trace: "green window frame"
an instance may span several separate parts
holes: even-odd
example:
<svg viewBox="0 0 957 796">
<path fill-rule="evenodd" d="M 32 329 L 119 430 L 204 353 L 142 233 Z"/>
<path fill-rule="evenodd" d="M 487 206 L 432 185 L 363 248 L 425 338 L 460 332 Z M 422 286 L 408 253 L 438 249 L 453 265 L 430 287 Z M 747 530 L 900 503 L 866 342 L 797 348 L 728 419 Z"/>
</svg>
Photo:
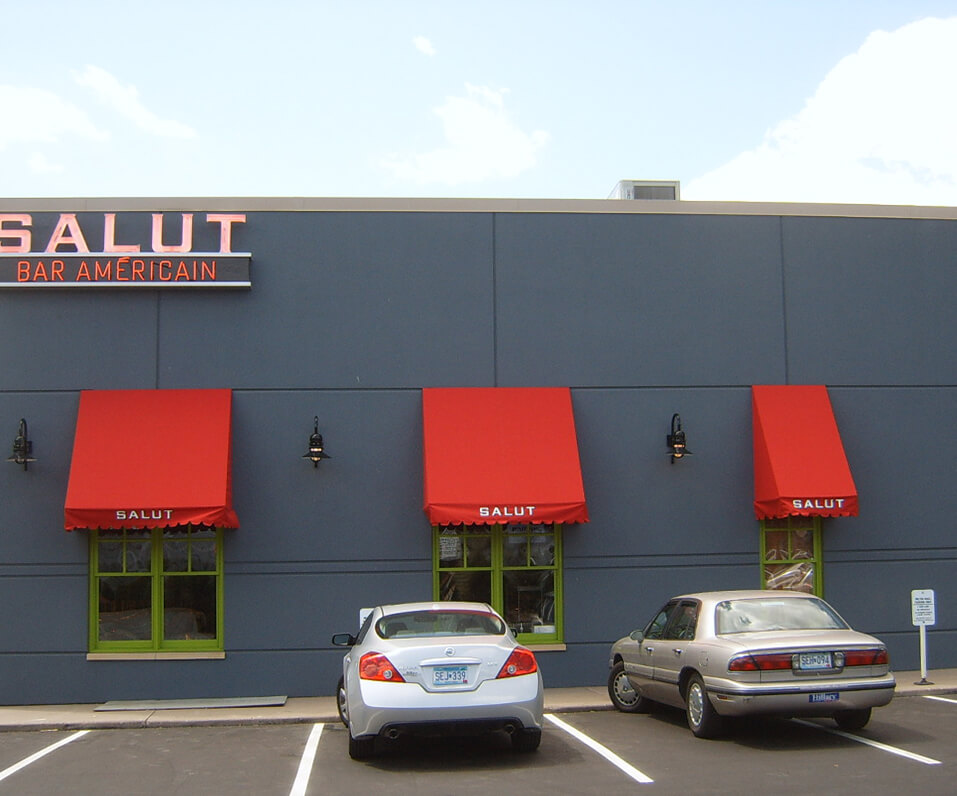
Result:
<svg viewBox="0 0 957 796">
<path fill-rule="evenodd" d="M 817 517 L 790 516 L 785 518 L 761 520 L 761 588 L 802 591 L 823 597 L 822 548 L 821 519 Z"/>
<path fill-rule="evenodd" d="M 544 644 L 561 643 L 563 638 L 562 553 L 562 526 L 558 524 L 498 524 L 489 526 L 433 525 L 433 598 L 438 601 L 457 600 L 474 600 L 488 603 L 505 618 L 520 642 L 527 644 Z"/>
<path fill-rule="evenodd" d="M 90 530 L 89 650 L 93 652 L 218 651 L 223 650 L 223 530 L 209 526 L 190 525 L 173 528 Z"/>
</svg>

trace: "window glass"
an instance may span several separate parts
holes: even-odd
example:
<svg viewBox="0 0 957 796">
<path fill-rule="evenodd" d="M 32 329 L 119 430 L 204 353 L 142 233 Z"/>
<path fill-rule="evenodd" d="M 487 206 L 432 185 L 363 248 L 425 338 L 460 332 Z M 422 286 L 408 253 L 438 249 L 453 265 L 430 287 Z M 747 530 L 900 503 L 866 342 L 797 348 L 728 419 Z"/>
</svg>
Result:
<svg viewBox="0 0 957 796">
<path fill-rule="evenodd" d="M 473 601 L 492 604 L 491 587 L 491 572 L 446 572 L 441 574 L 441 600 Z"/>
<path fill-rule="evenodd" d="M 505 566 L 523 567 L 527 565 L 527 538 L 524 536 L 518 536 L 510 534 L 504 537 L 504 562 Z"/>
<path fill-rule="evenodd" d="M 847 629 L 847 624 L 822 600 L 811 598 L 805 599 L 753 598 L 747 599 L 724 601 L 716 605 L 716 629 L 719 634 L 792 630 Z"/>
<path fill-rule="evenodd" d="M 764 570 L 765 588 L 770 589 L 798 591 L 809 593 L 814 593 L 815 570 L 812 563 L 794 563 L 790 564 L 767 565 Z"/>
<path fill-rule="evenodd" d="M 487 602 L 501 614 L 515 634 L 527 643 L 561 641 L 561 584 L 560 527 L 538 524 L 515 524 L 487 526 L 435 526 L 435 598 L 442 600 L 463 600 Z"/>
<path fill-rule="evenodd" d="M 698 612 L 698 604 L 692 601 L 682 601 L 673 615 L 664 635 L 665 639 L 684 640 L 690 640 L 694 639 Z"/>
<path fill-rule="evenodd" d="M 761 527 L 762 539 L 762 587 L 768 589 L 800 591 L 822 596 L 820 518 L 796 516 L 762 521 Z"/>
<path fill-rule="evenodd" d="M 645 630 L 644 635 L 645 639 L 659 639 L 663 638 L 665 628 L 671 615 L 677 607 L 677 602 L 669 602 L 666 606 L 661 609 Z"/>
<path fill-rule="evenodd" d="M 376 624 L 376 632 L 383 639 L 464 635 L 504 635 L 506 626 L 495 615 L 471 611 L 421 610 L 383 616 Z"/>
<path fill-rule="evenodd" d="M 99 567 L 99 572 L 123 572 L 124 552 L 124 546 L 122 541 L 105 541 L 99 543 L 98 549 Z"/>
<path fill-rule="evenodd" d="M 530 540 L 530 563 L 535 566 L 553 566 L 555 563 L 555 543 L 554 534 L 550 531 L 544 531 L 540 530 L 531 535 Z M 533 526 L 540 529 L 545 526 Z"/>
<path fill-rule="evenodd" d="M 196 540 L 191 543 L 190 548 L 190 567 L 192 571 L 216 571 L 216 544 L 215 540 Z"/>
<path fill-rule="evenodd" d="M 813 531 L 810 529 L 796 529 L 791 534 L 791 557 L 795 559 L 805 559 L 814 558 L 814 546 Z"/>
<path fill-rule="evenodd" d="M 479 567 L 487 567 L 491 565 L 491 539 L 489 535 L 470 535 L 465 538 L 466 546 L 466 558 L 465 565 L 472 568 Z"/>
<path fill-rule="evenodd" d="M 164 540 L 163 544 L 164 556 L 163 569 L 168 572 L 177 571 L 188 571 L 189 557 L 189 547 L 188 542 L 177 540 Z"/>
<path fill-rule="evenodd" d="M 151 568 L 151 557 L 152 545 L 150 541 L 127 541 L 125 545 L 126 572 L 143 572 L 148 573 Z"/>
<path fill-rule="evenodd" d="M 91 531 L 91 649 L 222 649 L 221 610 L 222 596 L 221 531 L 202 525 L 174 529 Z"/>
<path fill-rule="evenodd" d="M 164 588 L 163 635 L 165 640 L 180 640 L 213 639 L 216 635 L 216 576 L 203 575 L 186 577 L 170 576 L 164 577 Z"/>
<path fill-rule="evenodd" d="M 99 578 L 98 589 L 98 613 L 97 632 L 99 641 L 149 641 L 152 636 L 152 626 L 150 616 L 151 584 L 149 577 L 125 576 L 109 576 Z"/>
<path fill-rule="evenodd" d="M 503 573 L 504 591 L 503 615 L 515 633 L 554 632 L 554 572 L 547 570 L 508 570 Z M 536 630 L 548 626 L 548 630 Z"/>
</svg>

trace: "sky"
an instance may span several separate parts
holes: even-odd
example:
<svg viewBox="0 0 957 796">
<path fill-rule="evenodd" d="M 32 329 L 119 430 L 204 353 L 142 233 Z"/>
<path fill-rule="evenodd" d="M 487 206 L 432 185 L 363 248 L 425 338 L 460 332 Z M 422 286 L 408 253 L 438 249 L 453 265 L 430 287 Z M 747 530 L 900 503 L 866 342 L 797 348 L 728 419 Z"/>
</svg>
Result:
<svg viewBox="0 0 957 796">
<path fill-rule="evenodd" d="M 0 197 L 484 197 L 606 199 L 621 179 L 678 180 L 685 200 L 816 202 L 957 206 L 957 0 L 798 0 L 724 1 L 577 0 L 305 1 L 0 0 Z"/>
</svg>

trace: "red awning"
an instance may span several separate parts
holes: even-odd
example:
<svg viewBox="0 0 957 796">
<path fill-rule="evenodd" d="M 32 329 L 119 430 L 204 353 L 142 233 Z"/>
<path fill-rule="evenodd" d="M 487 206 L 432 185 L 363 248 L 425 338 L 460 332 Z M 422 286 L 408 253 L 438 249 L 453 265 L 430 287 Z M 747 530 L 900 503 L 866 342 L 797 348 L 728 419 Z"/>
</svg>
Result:
<svg viewBox="0 0 957 796">
<path fill-rule="evenodd" d="M 858 496 L 846 457 L 826 387 L 821 385 L 752 386 L 755 497 L 754 506 L 758 519 L 782 518 L 788 516 L 856 516 L 858 512 Z"/>
<path fill-rule="evenodd" d="M 566 388 L 429 388 L 423 391 L 425 510 L 432 524 L 573 523 L 588 522 L 570 391 Z"/>
<path fill-rule="evenodd" d="M 230 445 L 231 391 L 224 390 L 147 390 L 85 391 L 81 394 L 65 509 L 65 528 L 148 528 L 200 524 L 236 528 L 239 522 L 231 504 Z"/>
</svg>

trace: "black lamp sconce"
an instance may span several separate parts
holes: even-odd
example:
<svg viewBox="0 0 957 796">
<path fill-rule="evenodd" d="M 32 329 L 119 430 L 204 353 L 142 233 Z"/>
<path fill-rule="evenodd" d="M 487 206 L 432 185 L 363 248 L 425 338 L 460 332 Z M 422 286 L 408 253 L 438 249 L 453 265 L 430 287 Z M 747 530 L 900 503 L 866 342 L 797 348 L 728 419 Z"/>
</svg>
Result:
<svg viewBox="0 0 957 796">
<path fill-rule="evenodd" d="M 314 429 L 309 438 L 308 451 L 302 458 L 311 460 L 316 468 L 318 468 L 320 460 L 331 458 L 331 456 L 325 453 L 323 447 L 323 438 L 318 429 L 318 416 L 314 417 Z"/>
<path fill-rule="evenodd" d="M 37 461 L 32 456 L 33 442 L 29 439 L 27 423 L 25 419 L 20 418 L 17 435 L 13 444 L 12 455 L 6 460 L 19 465 L 22 464 L 24 470 L 28 470 L 28 463 Z"/>
<path fill-rule="evenodd" d="M 682 429 L 680 415 L 676 413 L 672 416 L 671 427 L 671 433 L 666 437 L 668 450 L 667 452 L 671 457 L 672 465 L 676 460 L 693 453 L 686 446 L 686 437 L 685 433 Z"/>
</svg>

